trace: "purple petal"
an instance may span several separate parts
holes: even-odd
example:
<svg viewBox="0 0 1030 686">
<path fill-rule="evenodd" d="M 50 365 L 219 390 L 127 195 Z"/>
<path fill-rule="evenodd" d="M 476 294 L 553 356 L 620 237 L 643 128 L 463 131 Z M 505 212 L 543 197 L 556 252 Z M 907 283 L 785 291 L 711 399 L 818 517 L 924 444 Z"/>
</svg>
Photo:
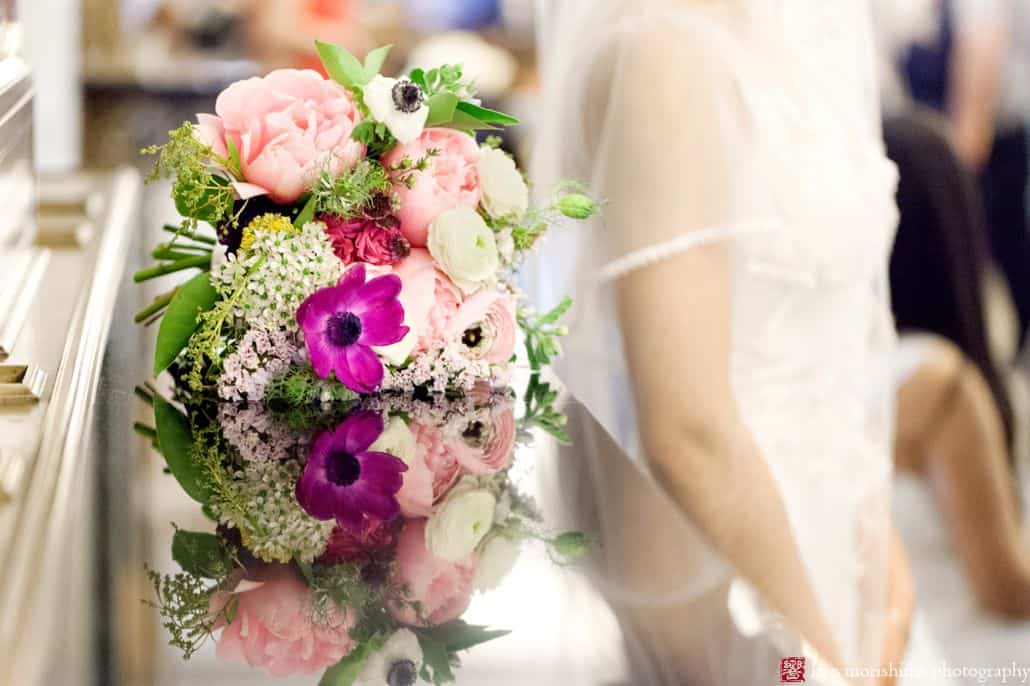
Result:
<svg viewBox="0 0 1030 686">
<path fill-rule="evenodd" d="M 333 519 L 336 515 L 337 505 L 336 488 L 325 479 L 324 469 L 315 468 L 313 464 L 309 463 L 297 483 L 295 490 L 295 496 L 302 509 L 316 519 L 325 520 Z"/>
<path fill-rule="evenodd" d="M 383 375 L 383 366 L 376 353 L 366 346 L 359 344 L 355 344 L 342 349 L 342 355 L 337 356 L 334 362 L 334 371 L 342 383 L 355 392 L 365 394 L 374 392 L 381 383 Z"/>
<path fill-rule="evenodd" d="M 332 345 L 324 334 L 313 334 L 309 337 L 305 331 L 305 340 L 312 367 L 318 377 L 324 379 L 328 377 L 330 373 L 335 367 L 337 360 L 343 357 L 342 350 Z"/>
<path fill-rule="evenodd" d="M 362 482 L 353 487 L 352 491 L 355 503 L 361 511 L 375 518 L 388 521 L 397 516 L 400 510 L 396 497 L 392 494 L 380 492 L 369 484 Z"/>
<path fill-rule="evenodd" d="M 325 328 L 325 320 L 341 310 L 338 305 L 343 295 L 338 285 L 319 289 L 306 298 L 298 308 L 296 318 L 298 325 L 305 330 L 320 330 Z"/>
<path fill-rule="evenodd" d="M 351 310 L 359 315 L 371 309 L 377 308 L 398 297 L 402 289 L 402 283 L 400 278 L 393 274 L 389 274 L 376 277 L 364 284 L 357 292 Z"/>
<path fill-rule="evenodd" d="M 338 290 L 342 301 L 345 301 L 348 308 L 360 291 L 362 287 L 366 282 L 366 272 L 364 264 L 358 263 L 347 270 L 340 279 L 336 287 Z"/>
<path fill-rule="evenodd" d="M 404 309 L 399 300 L 394 299 L 382 306 L 365 312 L 361 317 L 362 333 L 357 342 L 364 345 L 389 345 L 400 341 L 407 333 L 408 327 L 403 325 Z"/>
<path fill-rule="evenodd" d="M 345 506 L 341 507 L 336 514 L 336 519 L 338 523 L 354 532 L 360 532 L 362 528 L 364 519 L 362 510 L 349 502 Z"/>
<path fill-rule="evenodd" d="M 403 483 L 403 473 L 407 471 L 408 467 L 402 460 L 390 454 L 376 451 L 360 453 L 357 457 L 361 464 L 362 475 L 360 480 L 374 483 L 379 490 L 389 493 L 395 493 L 399 491 Z"/>
<path fill-rule="evenodd" d="M 349 415 L 333 432 L 334 444 L 339 445 L 349 454 L 357 456 L 365 451 L 382 433 L 384 426 L 383 419 L 377 412 L 366 411 Z"/>
</svg>

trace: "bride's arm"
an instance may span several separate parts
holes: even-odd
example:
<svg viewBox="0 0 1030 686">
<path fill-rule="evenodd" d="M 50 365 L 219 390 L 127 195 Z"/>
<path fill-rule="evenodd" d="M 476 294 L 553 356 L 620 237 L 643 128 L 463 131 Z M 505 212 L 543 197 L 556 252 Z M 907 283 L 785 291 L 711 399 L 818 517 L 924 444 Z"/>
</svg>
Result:
<svg viewBox="0 0 1030 686">
<path fill-rule="evenodd" d="M 698 248 L 624 276 L 617 286 L 619 312 L 636 397 L 645 452 L 657 479 L 714 544 L 825 658 L 839 666 L 841 660 L 802 564 L 779 493 L 766 464 L 741 421 L 729 384 L 730 295 L 727 248 L 723 245 Z"/>
</svg>

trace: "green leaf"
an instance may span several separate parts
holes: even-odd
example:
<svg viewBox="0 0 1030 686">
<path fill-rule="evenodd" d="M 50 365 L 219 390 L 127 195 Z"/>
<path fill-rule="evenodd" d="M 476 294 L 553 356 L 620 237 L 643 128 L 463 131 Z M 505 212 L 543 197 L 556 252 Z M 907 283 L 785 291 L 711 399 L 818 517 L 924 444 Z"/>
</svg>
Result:
<svg viewBox="0 0 1030 686">
<path fill-rule="evenodd" d="M 369 81 L 370 77 L 366 74 L 364 66 L 349 52 L 341 47 L 319 41 L 315 41 L 317 51 L 328 74 L 336 81 L 345 87 L 352 90 L 359 89 Z"/>
<path fill-rule="evenodd" d="M 364 65 L 364 71 L 367 78 L 366 83 L 379 73 L 386 58 L 392 47 L 392 43 L 375 49 L 366 54 Z"/>
<path fill-rule="evenodd" d="M 191 460 L 192 435 L 188 418 L 172 405 L 159 396 L 154 396 L 155 422 L 160 450 L 171 473 L 190 497 L 202 504 L 206 504 L 210 494 L 199 467 Z"/>
<path fill-rule="evenodd" d="M 537 327 L 548 324 L 554 323 L 563 315 L 566 313 L 573 303 L 573 299 L 566 295 L 555 307 L 537 320 L 536 325 Z"/>
<path fill-rule="evenodd" d="M 457 109 L 469 115 L 482 122 L 486 123 L 506 125 L 516 125 L 520 123 L 518 119 L 504 113 L 479 106 L 472 103 L 463 101 L 457 105 Z"/>
<path fill-rule="evenodd" d="M 451 120 L 447 123 L 447 127 L 466 131 L 483 130 L 495 130 L 501 128 L 493 124 L 484 122 L 473 116 L 463 111 L 458 107 L 454 112 Z"/>
<path fill-rule="evenodd" d="M 423 671 L 431 670 L 433 683 L 438 684 L 454 681 L 454 676 L 450 664 L 450 655 L 445 644 L 424 633 L 418 633 L 417 637 L 423 652 L 424 666 Z"/>
<path fill-rule="evenodd" d="M 153 372 L 156 377 L 171 364 L 188 343 L 198 324 L 197 318 L 200 313 L 210 310 L 219 298 L 217 291 L 211 286 L 209 272 L 202 272 L 194 277 L 180 288 L 170 302 L 161 322 L 157 337 Z"/>
<path fill-rule="evenodd" d="M 459 102 L 458 97 L 451 92 L 442 91 L 429 98 L 427 103 L 429 110 L 425 126 L 429 127 L 442 125 L 451 121 L 455 113 L 456 107 Z"/>
<path fill-rule="evenodd" d="M 353 128 L 351 138 L 366 145 L 370 144 L 375 140 L 376 132 L 376 124 L 373 120 L 365 119 Z"/>
<path fill-rule="evenodd" d="M 226 622 L 228 624 L 232 624 L 236 617 L 239 607 L 239 595 L 234 593 L 230 598 L 225 607 L 224 613 Z"/>
<path fill-rule="evenodd" d="M 221 188 L 205 188 L 201 193 L 198 201 L 192 192 L 192 184 L 184 183 L 181 179 L 177 179 L 173 185 L 173 198 L 178 212 L 182 216 L 209 222 L 215 220 L 219 215 L 219 209 L 218 198 L 222 195 L 222 190 L 229 185 L 229 180 L 221 176 L 212 174 L 209 179 L 214 185 Z"/>
<path fill-rule="evenodd" d="M 301 228 L 305 225 L 313 220 L 315 211 L 316 199 L 316 195 L 312 193 L 293 222 L 294 227 Z"/>
<path fill-rule="evenodd" d="M 194 575 L 206 578 L 219 578 L 225 571 L 230 559 L 219 538 L 211 533 L 176 530 L 172 541 L 172 557 L 184 571 Z"/>
<path fill-rule="evenodd" d="M 409 74 L 409 78 L 420 87 L 423 91 L 427 93 L 428 89 L 425 76 L 425 72 L 420 68 L 413 68 Z"/>
<path fill-rule="evenodd" d="M 382 641 L 381 637 L 376 636 L 360 645 L 336 664 L 325 672 L 319 682 L 319 686 L 351 686 L 361 673 L 369 657 L 382 646 Z"/>
<path fill-rule="evenodd" d="M 230 136 L 226 133 L 225 140 L 231 164 L 231 168 L 230 171 L 238 178 L 242 177 L 242 170 L 241 161 L 238 149 Z"/>
<path fill-rule="evenodd" d="M 509 630 L 497 630 L 489 629 L 483 626 L 469 624 L 461 620 L 455 620 L 434 627 L 427 632 L 433 639 L 442 643 L 449 652 L 455 652 L 465 650 L 472 647 L 510 634 Z"/>
</svg>

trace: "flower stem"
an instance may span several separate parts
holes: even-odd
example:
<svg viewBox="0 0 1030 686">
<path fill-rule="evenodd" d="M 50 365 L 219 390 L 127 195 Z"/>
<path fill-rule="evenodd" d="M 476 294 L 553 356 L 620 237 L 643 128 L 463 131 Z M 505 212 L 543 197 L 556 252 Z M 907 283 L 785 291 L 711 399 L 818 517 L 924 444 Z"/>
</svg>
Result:
<svg viewBox="0 0 1030 686">
<path fill-rule="evenodd" d="M 179 289 L 177 287 L 169 291 L 156 297 L 151 304 L 139 311 L 134 318 L 134 323 L 139 323 L 145 320 L 167 307 L 170 302 Z"/>
<path fill-rule="evenodd" d="M 160 265 L 138 271 L 134 275 L 134 281 L 138 283 L 172 273 L 191 268 L 206 268 L 210 267 L 211 259 L 211 255 L 199 255 L 178 260 L 169 264 Z"/>
<path fill-rule="evenodd" d="M 206 236 L 184 230 L 182 227 L 174 225 L 164 225 L 163 230 L 192 240 L 201 243 L 212 245 L 216 244 L 216 239 Z"/>
</svg>

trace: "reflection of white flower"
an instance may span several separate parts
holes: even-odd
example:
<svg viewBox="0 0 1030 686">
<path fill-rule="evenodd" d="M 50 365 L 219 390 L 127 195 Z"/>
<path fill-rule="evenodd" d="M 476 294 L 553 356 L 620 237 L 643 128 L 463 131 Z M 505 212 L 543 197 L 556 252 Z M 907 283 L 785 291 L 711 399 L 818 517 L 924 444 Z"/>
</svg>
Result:
<svg viewBox="0 0 1030 686">
<path fill-rule="evenodd" d="M 519 543 L 501 535 L 496 535 L 487 540 L 481 551 L 477 565 L 474 580 L 474 587 L 478 590 L 485 591 L 497 588 L 514 566 L 520 551 Z"/>
<path fill-rule="evenodd" d="M 393 416 L 388 421 L 382 433 L 370 447 L 370 451 L 384 452 L 397 457 L 410 466 L 416 451 L 416 439 L 404 420 L 398 416 Z"/>
<path fill-rule="evenodd" d="M 437 512 L 430 517 L 425 529 L 426 545 L 435 556 L 448 561 L 456 562 L 464 559 L 470 555 L 490 530 L 492 526 L 496 501 L 494 495 L 487 490 L 476 488 L 475 480 L 465 477 L 449 494 Z"/>
<path fill-rule="evenodd" d="M 400 629 L 393 634 L 378 651 L 368 658 L 361 673 L 354 682 L 355 686 L 411 685 L 416 683 L 423 663 L 423 654 L 416 635 L 410 629 Z"/>
<path fill-rule="evenodd" d="M 478 172 L 482 194 L 482 205 L 491 217 L 497 218 L 509 215 L 522 216 L 528 208 L 528 188 L 513 159 L 500 149 L 484 145 L 480 150 L 480 158 L 478 164 Z"/>
<path fill-rule="evenodd" d="M 463 206 L 441 212 L 429 226 L 427 242 L 428 249 L 441 268 L 466 295 L 477 290 L 480 284 L 494 277 L 499 267 L 499 255 L 494 234 L 475 210 Z"/>
<path fill-rule="evenodd" d="M 383 123 L 401 144 L 411 143 L 421 134 L 428 116 L 428 107 L 425 103 L 424 93 L 415 83 L 407 79 L 395 79 L 377 75 L 363 87 L 363 99 L 373 119 Z"/>
</svg>

